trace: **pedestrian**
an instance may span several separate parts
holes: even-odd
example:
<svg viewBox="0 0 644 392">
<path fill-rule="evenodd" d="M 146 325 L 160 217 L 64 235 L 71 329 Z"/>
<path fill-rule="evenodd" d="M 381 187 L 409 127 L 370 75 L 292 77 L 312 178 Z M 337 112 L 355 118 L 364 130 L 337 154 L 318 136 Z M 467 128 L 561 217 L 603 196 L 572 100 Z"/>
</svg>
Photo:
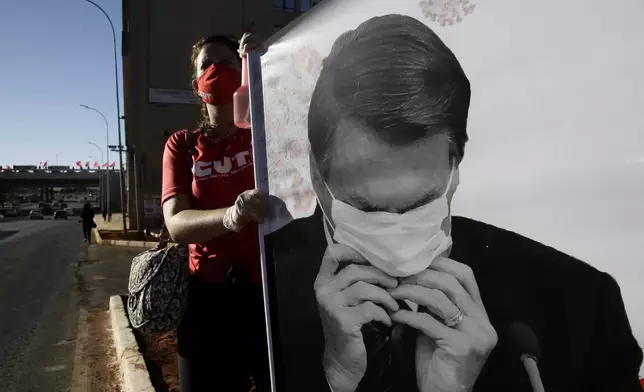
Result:
<svg viewBox="0 0 644 392">
<path fill-rule="evenodd" d="M 102 211 L 102 215 L 105 223 L 106 221 L 107 223 L 107 218 L 108 212 L 106 207 L 105 208 L 104 207 Z"/>
<path fill-rule="evenodd" d="M 188 244 L 190 276 L 186 313 L 178 328 L 179 373 L 182 392 L 213 391 L 248 392 L 252 385 L 247 374 L 251 373 L 259 391 L 270 391 L 261 278 L 258 223 L 263 221 L 265 196 L 254 187 L 251 140 L 251 131 L 235 127 L 233 119 L 233 94 L 241 83 L 241 57 L 246 56 L 247 51 L 257 46 L 251 34 L 245 34 L 239 42 L 224 36 L 212 36 L 200 39 L 192 48 L 193 88 L 202 100 L 201 119 L 197 130 L 185 130 L 174 133 L 166 143 L 163 159 L 162 204 L 166 226 L 174 242 Z M 194 177 L 190 169 L 194 166 Z"/>
<path fill-rule="evenodd" d="M 108 217 L 107 221 L 110 222 L 111 222 L 112 216 L 112 209 L 110 208 L 107 214 L 108 216 Z"/>
<path fill-rule="evenodd" d="M 91 206 L 90 203 L 85 203 L 85 204 L 81 213 L 81 220 L 84 238 L 85 243 L 90 244 L 91 240 L 92 228 L 96 227 L 94 220 L 95 215 Z"/>
</svg>

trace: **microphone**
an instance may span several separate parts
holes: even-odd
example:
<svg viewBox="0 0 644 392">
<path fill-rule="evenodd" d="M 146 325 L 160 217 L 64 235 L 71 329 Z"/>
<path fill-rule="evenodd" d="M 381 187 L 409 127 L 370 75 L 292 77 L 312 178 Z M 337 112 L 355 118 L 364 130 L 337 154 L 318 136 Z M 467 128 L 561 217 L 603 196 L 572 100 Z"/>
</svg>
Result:
<svg viewBox="0 0 644 392">
<path fill-rule="evenodd" d="M 516 322 L 509 327 L 509 335 L 515 348 L 520 356 L 520 359 L 524 366 L 528 375 L 532 388 L 534 392 L 545 392 L 538 368 L 537 363 L 540 352 L 538 338 L 530 327 L 522 323 Z"/>
</svg>

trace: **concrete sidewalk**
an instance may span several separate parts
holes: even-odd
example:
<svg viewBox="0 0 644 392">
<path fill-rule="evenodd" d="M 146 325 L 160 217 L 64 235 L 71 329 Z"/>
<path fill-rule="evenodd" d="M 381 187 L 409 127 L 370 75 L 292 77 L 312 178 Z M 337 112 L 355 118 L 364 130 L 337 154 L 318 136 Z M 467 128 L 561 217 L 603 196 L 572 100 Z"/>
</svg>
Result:
<svg viewBox="0 0 644 392">
<path fill-rule="evenodd" d="M 104 221 L 101 215 L 94 218 L 98 228 L 94 232 L 94 239 L 97 244 L 126 247 L 153 249 L 158 245 L 158 236 L 160 232 L 160 226 L 152 229 L 149 236 L 144 235 L 144 233 L 138 233 L 134 230 L 128 227 L 128 231 L 127 235 L 122 235 L 122 214 L 114 214 L 111 221 Z"/>
<path fill-rule="evenodd" d="M 79 264 L 77 275 L 79 287 L 85 294 L 81 296 L 81 305 L 89 310 L 108 310 L 109 298 L 113 295 L 127 294 L 127 288 L 131 262 L 133 257 L 148 249 L 142 248 L 132 248 L 110 247 L 95 245 L 90 245 L 87 250 L 86 256 Z"/>
<path fill-rule="evenodd" d="M 104 221 L 102 215 L 98 214 L 95 217 L 95 221 L 97 225 L 97 230 L 106 230 L 115 231 L 122 230 L 123 226 L 122 225 L 122 218 L 123 214 L 119 213 L 116 213 L 112 215 L 111 221 Z M 126 225 L 129 231 L 130 229 L 129 225 L 126 221 Z M 126 220 L 127 222 L 127 217 Z"/>
<path fill-rule="evenodd" d="M 111 296 L 127 294 L 127 290 L 131 261 L 134 256 L 146 249 L 138 248 L 112 247 L 96 245 L 90 245 L 78 265 L 76 272 L 77 291 L 79 296 L 80 314 L 74 371 L 71 392 L 104 392 L 127 391 L 124 387 L 119 366 L 119 360 L 116 356 L 111 320 L 109 310 Z"/>
</svg>

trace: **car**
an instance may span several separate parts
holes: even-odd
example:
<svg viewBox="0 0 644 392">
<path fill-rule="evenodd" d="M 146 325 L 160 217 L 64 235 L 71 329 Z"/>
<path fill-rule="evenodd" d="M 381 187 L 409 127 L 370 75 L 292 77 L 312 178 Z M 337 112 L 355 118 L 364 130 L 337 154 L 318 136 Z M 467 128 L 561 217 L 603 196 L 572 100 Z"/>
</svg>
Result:
<svg viewBox="0 0 644 392">
<path fill-rule="evenodd" d="M 50 206 L 45 206 L 40 209 L 42 215 L 46 216 L 50 216 L 54 215 L 54 211 L 52 207 Z"/>
<path fill-rule="evenodd" d="M 58 210 L 54 212 L 54 220 L 63 219 L 67 220 L 68 218 L 68 214 L 66 211 L 62 210 Z"/>
<path fill-rule="evenodd" d="M 0 213 L 0 222 L 4 222 L 5 217 L 4 216 L 4 215 Z"/>
<path fill-rule="evenodd" d="M 36 219 L 43 220 L 44 218 L 43 213 L 39 210 L 31 210 L 29 214 L 29 219 L 32 220 Z"/>
<path fill-rule="evenodd" d="M 6 217 L 17 217 L 19 214 L 18 210 L 15 208 L 10 208 L 5 210 L 1 213 Z"/>
</svg>

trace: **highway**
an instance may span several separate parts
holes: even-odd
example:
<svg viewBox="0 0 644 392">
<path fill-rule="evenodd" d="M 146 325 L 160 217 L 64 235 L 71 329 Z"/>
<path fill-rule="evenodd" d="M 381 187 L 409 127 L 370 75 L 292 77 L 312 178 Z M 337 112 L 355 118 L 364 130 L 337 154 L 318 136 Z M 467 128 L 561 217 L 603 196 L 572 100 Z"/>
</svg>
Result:
<svg viewBox="0 0 644 392">
<path fill-rule="evenodd" d="M 66 221 L 40 220 L 27 220 L 11 221 L 0 223 L 0 392 L 69 391 L 74 365 L 75 336 L 78 328 L 78 293 L 75 286 L 75 270 L 88 246 L 83 246 L 80 226 L 77 219 L 72 218 Z"/>
</svg>

